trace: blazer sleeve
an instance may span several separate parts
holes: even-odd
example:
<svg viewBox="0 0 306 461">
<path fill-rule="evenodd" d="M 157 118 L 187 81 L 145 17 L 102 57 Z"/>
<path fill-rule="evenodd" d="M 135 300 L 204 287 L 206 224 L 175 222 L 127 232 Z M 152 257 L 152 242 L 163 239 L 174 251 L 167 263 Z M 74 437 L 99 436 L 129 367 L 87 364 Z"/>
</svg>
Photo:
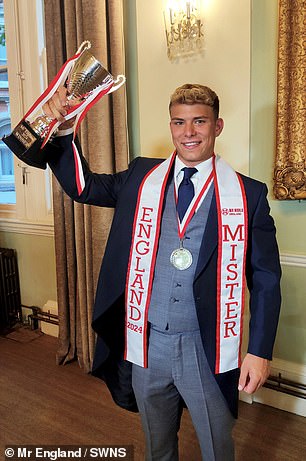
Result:
<svg viewBox="0 0 306 461">
<path fill-rule="evenodd" d="M 78 193 L 76 178 L 76 171 L 74 155 L 72 147 L 72 135 L 68 135 L 61 137 L 55 138 L 52 143 L 49 142 L 45 149 L 47 156 L 49 166 L 65 192 L 75 201 L 86 204 L 108 207 L 115 207 L 117 202 L 118 196 L 122 186 L 125 182 L 130 173 L 133 168 L 135 161 L 131 162 L 129 170 L 114 174 L 100 174 L 91 172 L 87 162 L 83 156 L 79 144 L 78 146 L 85 183 L 85 186 L 81 194 Z"/>
<path fill-rule="evenodd" d="M 248 352 L 255 355 L 271 360 L 278 322 L 281 302 L 280 283 L 281 272 L 278 247 L 276 239 L 276 231 L 273 219 L 270 215 L 270 210 L 267 198 L 267 189 L 266 185 L 262 184 L 262 189 L 249 226 L 249 239 L 246 269 L 247 281 L 250 294 L 250 316 Z"/>
</svg>

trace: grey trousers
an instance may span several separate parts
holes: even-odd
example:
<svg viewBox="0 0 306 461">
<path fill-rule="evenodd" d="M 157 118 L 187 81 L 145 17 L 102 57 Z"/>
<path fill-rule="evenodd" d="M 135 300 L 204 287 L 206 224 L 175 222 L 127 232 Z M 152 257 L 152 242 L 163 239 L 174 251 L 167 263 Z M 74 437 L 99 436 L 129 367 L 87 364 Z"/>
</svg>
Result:
<svg viewBox="0 0 306 461">
<path fill-rule="evenodd" d="M 182 412 L 181 397 L 183 398 L 189 411 L 196 431 L 200 446 L 203 460 L 208 461 L 234 461 L 234 446 L 232 438 L 232 431 L 234 419 L 229 410 L 225 400 L 210 370 L 203 348 L 199 331 L 184 333 L 168 334 L 151 328 L 149 340 L 148 363 L 148 368 L 143 368 L 133 364 L 133 387 L 140 413 L 146 440 L 146 461 L 178 461 L 178 434 Z"/>
</svg>

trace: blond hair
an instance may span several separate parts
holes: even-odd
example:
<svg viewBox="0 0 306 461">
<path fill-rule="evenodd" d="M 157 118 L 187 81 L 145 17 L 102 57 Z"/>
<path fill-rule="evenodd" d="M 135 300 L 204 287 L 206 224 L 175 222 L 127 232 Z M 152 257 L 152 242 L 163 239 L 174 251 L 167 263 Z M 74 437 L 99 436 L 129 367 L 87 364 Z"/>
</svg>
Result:
<svg viewBox="0 0 306 461">
<path fill-rule="evenodd" d="M 170 111 L 172 106 L 176 104 L 186 104 L 190 105 L 197 104 L 203 104 L 212 107 L 214 114 L 216 120 L 219 116 L 219 99 L 216 93 L 208 87 L 198 84 L 184 84 L 176 89 L 172 95 L 170 99 L 169 110 Z"/>
</svg>

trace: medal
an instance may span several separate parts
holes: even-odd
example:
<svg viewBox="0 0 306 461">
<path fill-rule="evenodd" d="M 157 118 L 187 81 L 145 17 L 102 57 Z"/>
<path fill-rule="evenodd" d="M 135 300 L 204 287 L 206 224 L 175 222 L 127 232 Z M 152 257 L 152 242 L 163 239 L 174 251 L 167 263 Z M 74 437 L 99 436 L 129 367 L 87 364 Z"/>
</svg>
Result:
<svg viewBox="0 0 306 461">
<path fill-rule="evenodd" d="M 176 269 L 181 270 L 185 270 L 189 268 L 191 266 L 193 259 L 191 252 L 187 249 L 183 247 L 183 240 L 181 240 L 180 243 L 180 247 L 172 252 L 170 257 L 170 261 L 171 263 Z"/>
<path fill-rule="evenodd" d="M 170 257 L 170 261 L 171 263 L 176 269 L 181 270 L 185 270 L 189 268 L 191 266 L 192 262 L 192 256 L 191 252 L 187 249 L 186 249 L 182 247 L 173 251 Z"/>
</svg>

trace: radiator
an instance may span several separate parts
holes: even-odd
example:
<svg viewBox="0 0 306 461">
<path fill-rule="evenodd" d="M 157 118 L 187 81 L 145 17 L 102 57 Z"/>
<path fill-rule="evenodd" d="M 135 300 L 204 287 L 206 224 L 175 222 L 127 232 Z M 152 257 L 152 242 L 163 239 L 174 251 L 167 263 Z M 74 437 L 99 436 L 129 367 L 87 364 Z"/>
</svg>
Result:
<svg viewBox="0 0 306 461">
<path fill-rule="evenodd" d="M 17 258 L 16 250 L 12 249 L 0 248 L 0 330 L 3 331 L 9 329 L 16 323 L 22 321 L 22 315 L 21 302 L 19 278 Z"/>
</svg>

